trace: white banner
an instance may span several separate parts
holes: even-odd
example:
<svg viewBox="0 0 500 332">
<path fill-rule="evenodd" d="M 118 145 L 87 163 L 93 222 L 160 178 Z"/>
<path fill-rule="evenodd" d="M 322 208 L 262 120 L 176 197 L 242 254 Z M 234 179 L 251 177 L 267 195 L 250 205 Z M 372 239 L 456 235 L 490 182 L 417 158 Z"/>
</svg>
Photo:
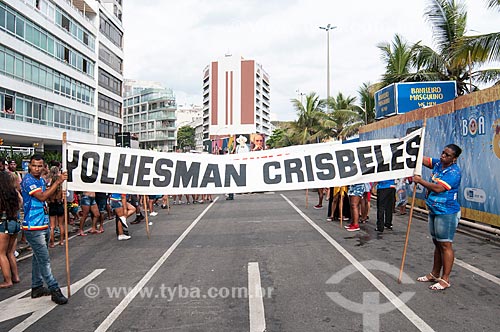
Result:
<svg viewBox="0 0 500 332">
<path fill-rule="evenodd" d="M 68 170 L 68 189 L 76 191 L 88 191 L 153 195 L 174 194 L 213 194 L 291 190 L 340 186 L 413 176 L 416 166 L 421 164 L 421 140 L 422 128 L 401 139 L 389 139 L 340 144 L 335 142 L 296 146 L 285 148 L 227 155 L 218 155 L 183 153 L 167 153 L 144 150 L 71 143 L 66 143 L 67 159 L 62 166 Z"/>
</svg>

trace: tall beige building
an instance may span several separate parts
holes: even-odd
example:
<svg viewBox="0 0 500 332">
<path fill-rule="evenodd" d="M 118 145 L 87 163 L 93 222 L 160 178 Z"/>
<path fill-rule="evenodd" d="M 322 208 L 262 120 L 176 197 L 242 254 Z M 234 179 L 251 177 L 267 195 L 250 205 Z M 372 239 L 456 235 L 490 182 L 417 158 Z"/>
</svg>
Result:
<svg viewBox="0 0 500 332">
<path fill-rule="evenodd" d="M 211 139 L 223 136 L 243 134 L 261 133 L 271 135 L 270 108 L 270 81 L 269 76 L 260 64 L 252 60 L 245 59 L 240 56 L 227 55 L 216 61 L 211 62 L 203 71 L 203 138 L 206 152 L 211 150 Z"/>
</svg>

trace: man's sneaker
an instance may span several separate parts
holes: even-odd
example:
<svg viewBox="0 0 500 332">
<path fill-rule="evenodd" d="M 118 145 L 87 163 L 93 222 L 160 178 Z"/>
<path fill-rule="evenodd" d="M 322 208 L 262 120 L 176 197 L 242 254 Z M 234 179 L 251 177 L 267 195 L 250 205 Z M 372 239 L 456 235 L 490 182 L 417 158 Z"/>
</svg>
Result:
<svg viewBox="0 0 500 332">
<path fill-rule="evenodd" d="M 159 214 L 157 212 L 153 211 L 154 212 L 150 212 L 150 216 L 156 216 Z"/>
<path fill-rule="evenodd" d="M 68 301 L 68 300 L 62 293 L 59 287 L 56 289 L 51 291 L 51 300 L 57 304 L 59 305 L 63 305 L 67 303 Z"/>
<path fill-rule="evenodd" d="M 126 240 L 130 239 L 131 237 L 131 236 L 123 234 L 122 235 L 118 235 L 118 239 L 119 241 Z"/>
<path fill-rule="evenodd" d="M 393 226 L 391 225 L 387 226 L 384 227 L 389 230 L 393 230 Z"/>
<path fill-rule="evenodd" d="M 351 227 L 352 226 L 353 226 L 355 225 L 351 223 L 343 226 L 345 227 L 343 228 L 347 229 Z"/>
<path fill-rule="evenodd" d="M 350 232 L 359 231 L 360 229 L 359 225 L 351 225 L 347 228 L 345 229 Z"/>
<path fill-rule="evenodd" d="M 167 205 L 162 204 L 161 207 L 162 209 L 166 209 L 167 207 Z"/>
<path fill-rule="evenodd" d="M 121 223 L 123 227 L 128 228 L 128 226 L 126 220 L 122 220 L 121 218 L 118 218 Z"/>
<path fill-rule="evenodd" d="M 142 214 L 140 215 L 136 215 L 136 219 L 135 220 L 130 223 L 132 224 L 137 224 L 141 222 L 141 221 L 145 219 L 145 218 Z"/>
<path fill-rule="evenodd" d="M 382 229 L 376 228 L 375 227 L 375 231 L 380 232 L 378 233 L 382 233 L 384 231 L 382 227 Z"/>
<path fill-rule="evenodd" d="M 38 286 L 40 287 L 32 288 L 31 291 L 31 298 L 38 298 L 43 296 L 47 296 L 51 295 L 51 293 L 48 289 L 43 286 Z"/>
<path fill-rule="evenodd" d="M 150 220 L 148 224 L 149 226 L 153 225 L 153 222 L 151 221 Z"/>
<path fill-rule="evenodd" d="M 317 204 L 319 205 L 315 205 L 314 208 L 315 209 L 322 209 L 323 207 L 324 206 Z"/>
</svg>

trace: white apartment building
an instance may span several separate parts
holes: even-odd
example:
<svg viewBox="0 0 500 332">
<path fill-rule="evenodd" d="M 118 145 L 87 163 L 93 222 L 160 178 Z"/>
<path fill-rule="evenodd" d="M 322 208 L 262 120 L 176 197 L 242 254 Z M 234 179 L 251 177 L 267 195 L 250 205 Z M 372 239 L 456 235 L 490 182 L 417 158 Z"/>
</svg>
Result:
<svg viewBox="0 0 500 332">
<path fill-rule="evenodd" d="M 205 150 L 210 152 L 212 139 L 224 136 L 243 134 L 261 133 L 271 135 L 270 108 L 270 83 L 269 76 L 261 65 L 252 60 L 247 60 L 239 56 L 226 55 L 225 57 L 213 62 L 204 69 L 203 74 L 203 135 Z"/>
<path fill-rule="evenodd" d="M 125 82 L 125 91 L 127 91 L 124 101 L 124 113 L 123 118 L 124 124 L 123 128 L 124 132 L 130 132 L 133 137 L 138 139 L 139 143 L 139 148 L 146 149 L 153 149 L 158 151 L 171 152 L 175 150 L 176 142 L 176 102 L 174 94 L 171 89 L 162 88 L 160 84 L 156 82 L 140 81 L 127 79 Z"/>
<path fill-rule="evenodd" d="M 67 133 L 68 141 L 109 145 L 115 145 L 114 134 L 122 130 L 122 117 L 123 47 L 122 0 L 0 0 L 0 135 L 6 145 L 23 146 L 36 146 L 40 149 L 60 150 L 63 131 Z"/>
</svg>

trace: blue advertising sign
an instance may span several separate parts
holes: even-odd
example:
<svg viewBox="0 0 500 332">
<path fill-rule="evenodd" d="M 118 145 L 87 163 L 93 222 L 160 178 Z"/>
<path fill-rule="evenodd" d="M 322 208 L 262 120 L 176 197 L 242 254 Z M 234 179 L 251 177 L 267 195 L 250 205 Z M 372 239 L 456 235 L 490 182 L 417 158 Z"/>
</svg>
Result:
<svg viewBox="0 0 500 332">
<path fill-rule="evenodd" d="M 376 118 L 377 119 L 396 114 L 397 110 L 395 95 L 395 84 L 392 84 L 376 92 L 374 96 L 375 100 L 375 104 Z"/>
<path fill-rule="evenodd" d="M 424 107 L 432 106 L 452 100 L 456 97 L 456 81 L 435 81 L 433 82 L 403 83 L 396 83 L 397 113 L 400 114 L 404 113 Z"/>
</svg>

